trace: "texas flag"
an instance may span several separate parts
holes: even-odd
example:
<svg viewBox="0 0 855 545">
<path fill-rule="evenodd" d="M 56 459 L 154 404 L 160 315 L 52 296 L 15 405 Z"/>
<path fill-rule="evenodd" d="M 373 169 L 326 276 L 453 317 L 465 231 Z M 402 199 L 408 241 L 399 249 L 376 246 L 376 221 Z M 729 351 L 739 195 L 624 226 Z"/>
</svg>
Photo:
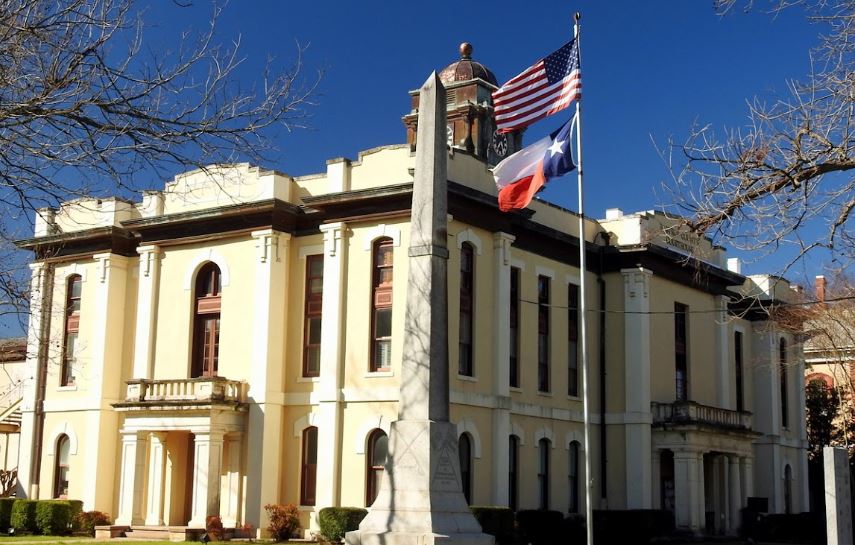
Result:
<svg viewBox="0 0 855 545">
<path fill-rule="evenodd" d="M 570 119 L 556 131 L 500 162 L 493 170 L 496 185 L 499 189 L 498 200 L 499 209 L 504 212 L 527 207 L 536 193 L 552 178 L 561 176 L 575 169 L 571 155 L 571 132 L 574 119 Z"/>
</svg>

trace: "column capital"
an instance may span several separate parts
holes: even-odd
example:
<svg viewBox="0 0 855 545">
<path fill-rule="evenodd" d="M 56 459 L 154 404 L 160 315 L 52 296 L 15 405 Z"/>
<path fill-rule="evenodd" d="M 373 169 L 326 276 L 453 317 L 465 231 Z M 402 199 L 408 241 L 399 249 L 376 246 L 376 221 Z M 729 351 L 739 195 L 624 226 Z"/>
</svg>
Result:
<svg viewBox="0 0 855 545">
<path fill-rule="evenodd" d="M 97 262 L 98 268 L 97 270 L 98 274 L 97 278 L 100 283 L 105 283 L 108 277 L 109 270 L 114 268 L 121 269 L 126 269 L 129 262 L 129 258 L 113 253 L 99 253 L 92 256 Z"/>
<path fill-rule="evenodd" d="M 257 256 L 260 263 L 276 262 L 280 261 L 279 250 L 280 241 L 287 241 L 291 239 L 291 234 L 271 229 L 264 229 L 251 232 L 251 236 L 256 240 Z"/>
<path fill-rule="evenodd" d="M 511 246 L 516 238 L 514 235 L 500 231 L 493 234 L 494 249 L 498 252 L 501 264 L 506 266 L 510 264 L 511 256 Z"/>
<path fill-rule="evenodd" d="M 646 299 L 649 294 L 649 281 L 653 274 L 651 270 L 641 267 L 621 269 L 621 274 L 623 275 L 626 294 L 630 298 L 640 297 Z"/>
<path fill-rule="evenodd" d="M 348 228 L 344 222 L 331 222 L 333 223 L 322 224 L 319 228 L 323 235 L 324 239 L 324 252 L 330 257 L 335 257 L 339 249 L 340 242 L 348 233 Z"/>
<path fill-rule="evenodd" d="M 141 277 L 151 277 L 154 267 L 154 263 L 162 257 L 162 249 L 156 245 L 145 245 L 143 246 L 139 246 L 136 250 L 140 257 L 139 268 Z"/>
</svg>

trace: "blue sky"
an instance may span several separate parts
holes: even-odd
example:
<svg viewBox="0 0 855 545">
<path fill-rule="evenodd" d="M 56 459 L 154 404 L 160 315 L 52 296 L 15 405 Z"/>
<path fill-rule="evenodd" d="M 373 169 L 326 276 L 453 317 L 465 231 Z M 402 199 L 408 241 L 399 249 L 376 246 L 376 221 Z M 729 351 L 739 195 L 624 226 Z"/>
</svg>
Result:
<svg viewBox="0 0 855 545">
<path fill-rule="evenodd" d="M 517 1 L 404 3 L 373 0 L 354 2 L 292 2 L 268 0 L 226 4 L 217 29 L 222 42 L 240 37 L 244 61 L 239 75 L 244 86 L 256 82 L 269 55 L 285 66 L 294 57 L 295 41 L 309 46 L 304 58 L 306 73 L 323 68 L 324 76 L 306 129 L 278 135 L 267 166 L 296 176 L 325 170 L 326 159 L 343 156 L 355 158 L 360 150 L 405 141 L 401 116 L 409 111 L 409 90 L 418 87 L 428 74 L 458 59 L 458 43 L 469 40 L 474 46 L 473 58 L 491 68 L 501 83 L 561 45 L 572 35 L 572 13 L 582 11 L 582 57 L 584 88 L 583 139 L 586 182 L 586 213 L 602 218 L 607 207 L 619 207 L 628 212 L 655 208 L 668 200 L 660 185 L 669 175 L 653 143 L 664 144 L 670 136 L 681 141 L 695 122 L 733 128 L 746 125 L 746 100 L 758 96 L 769 100 L 786 91 L 786 81 L 804 76 L 809 69 L 809 48 L 816 43 L 818 30 L 796 9 L 774 17 L 762 11 L 768 6 L 761 1 L 750 14 L 738 10 L 723 17 L 715 13 L 711 2 L 633 1 L 521 2 Z M 195 0 L 186 8 L 170 2 L 151 2 L 145 14 L 152 49 L 176 43 L 181 30 L 205 28 L 213 6 L 207 0 Z M 552 182 L 541 197 L 576 210 L 575 175 Z M 529 144 L 554 129 L 567 117 L 559 115 L 530 127 L 525 138 Z M 779 258 L 748 266 L 749 273 L 775 267 Z M 154 188 L 163 180 L 151 180 Z"/>
</svg>

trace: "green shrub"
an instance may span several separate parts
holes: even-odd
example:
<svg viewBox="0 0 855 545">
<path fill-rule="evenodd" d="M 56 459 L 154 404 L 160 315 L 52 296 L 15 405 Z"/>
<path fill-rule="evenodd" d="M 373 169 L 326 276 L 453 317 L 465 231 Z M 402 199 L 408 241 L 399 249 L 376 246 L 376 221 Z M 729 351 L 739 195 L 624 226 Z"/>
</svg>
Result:
<svg viewBox="0 0 855 545">
<path fill-rule="evenodd" d="M 71 505 L 68 501 L 60 500 L 44 500 L 36 502 L 35 515 L 35 521 L 39 532 L 45 535 L 63 535 L 69 533 L 71 518 Z"/>
<path fill-rule="evenodd" d="M 98 511 L 89 511 L 87 512 L 79 512 L 74 518 L 72 523 L 74 528 L 81 532 L 94 537 L 95 533 L 95 527 L 98 526 L 107 525 L 111 524 L 111 518 L 109 514 Z"/>
<path fill-rule="evenodd" d="M 268 515 L 269 521 L 268 529 L 275 540 L 280 541 L 288 540 L 300 527 L 299 512 L 298 508 L 292 504 L 267 504 L 264 508 Z"/>
<path fill-rule="evenodd" d="M 0 498 L 0 533 L 5 533 L 10 527 L 11 514 L 13 505 L 17 499 L 15 498 Z"/>
<path fill-rule="evenodd" d="M 635 509 L 631 510 L 593 510 L 594 523 L 593 527 L 595 543 L 614 543 L 631 542 L 641 544 L 656 541 L 673 533 L 675 525 L 673 512 L 659 509 Z"/>
<path fill-rule="evenodd" d="M 38 528 L 36 524 L 36 510 L 37 500 L 18 499 L 13 504 L 10 517 L 10 525 L 14 530 L 16 534 L 32 534 L 37 532 Z"/>
<path fill-rule="evenodd" d="M 348 507 L 328 507 L 323 509 L 319 512 L 318 519 L 321 536 L 325 541 L 341 541 L 345 533 L 349 531 L 357 530 L 361 521 L 367 515 L 368 511 L 364 508 Z"/>
<path fill-rule="evenodd" d="M 558 511 L 544 510 L 521 510 L 516 513 L 516 518 L 522 541 L 524 543 L 535 545 L 541 545 L 550 544 L 555 542 L 555 537 L 559 535 L 564 518 L 562 513 Z"/>
<path fill-rule="evenodd" d="M 65 500 L 70 506 L 70 516 L 72 528 L 76 530 L 75 521 L 77 517 L 83 510 L 83 502 L 80 500 Z"/>
<path fill-rule="evenodd" d="M 510 508 L 493 506 L 470 506 L 470 510 L 473 514 L 481 526 L 483 533 L 495 536 L 496 545 L 511 545 L 514 541 L 514 513 Z"/>
</svg>

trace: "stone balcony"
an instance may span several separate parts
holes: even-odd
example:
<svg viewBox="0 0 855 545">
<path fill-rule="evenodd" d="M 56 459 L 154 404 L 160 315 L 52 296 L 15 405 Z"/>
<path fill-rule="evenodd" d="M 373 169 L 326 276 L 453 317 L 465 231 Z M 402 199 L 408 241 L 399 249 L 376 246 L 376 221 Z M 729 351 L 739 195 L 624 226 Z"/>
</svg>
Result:
<svg viewBox="0 0 855 545">
<path fill-rule="evenodd" d="M 708 406 L 691 401 L 678 401 L 671 403 L 651 402 L 651 411 L 654 428 L 701 427 L 713 428 L 722 430 L 745 431 L 752 431 L 752 413 L 743 411 L 737 411 Z"/>
<path fill-rule="evenodd" d="M 230 380 L 224 377 L 203 377 L 199 378 L 154 380 L 144 379 L 128 380 L 124 401 L 112 405 L 118 409 L 169 407 L 180 407 L 191 408 L 216 405 L 229 405 L 240 407 L 246 403 L 249 385 L 243 381 Z"/>
</svg>

